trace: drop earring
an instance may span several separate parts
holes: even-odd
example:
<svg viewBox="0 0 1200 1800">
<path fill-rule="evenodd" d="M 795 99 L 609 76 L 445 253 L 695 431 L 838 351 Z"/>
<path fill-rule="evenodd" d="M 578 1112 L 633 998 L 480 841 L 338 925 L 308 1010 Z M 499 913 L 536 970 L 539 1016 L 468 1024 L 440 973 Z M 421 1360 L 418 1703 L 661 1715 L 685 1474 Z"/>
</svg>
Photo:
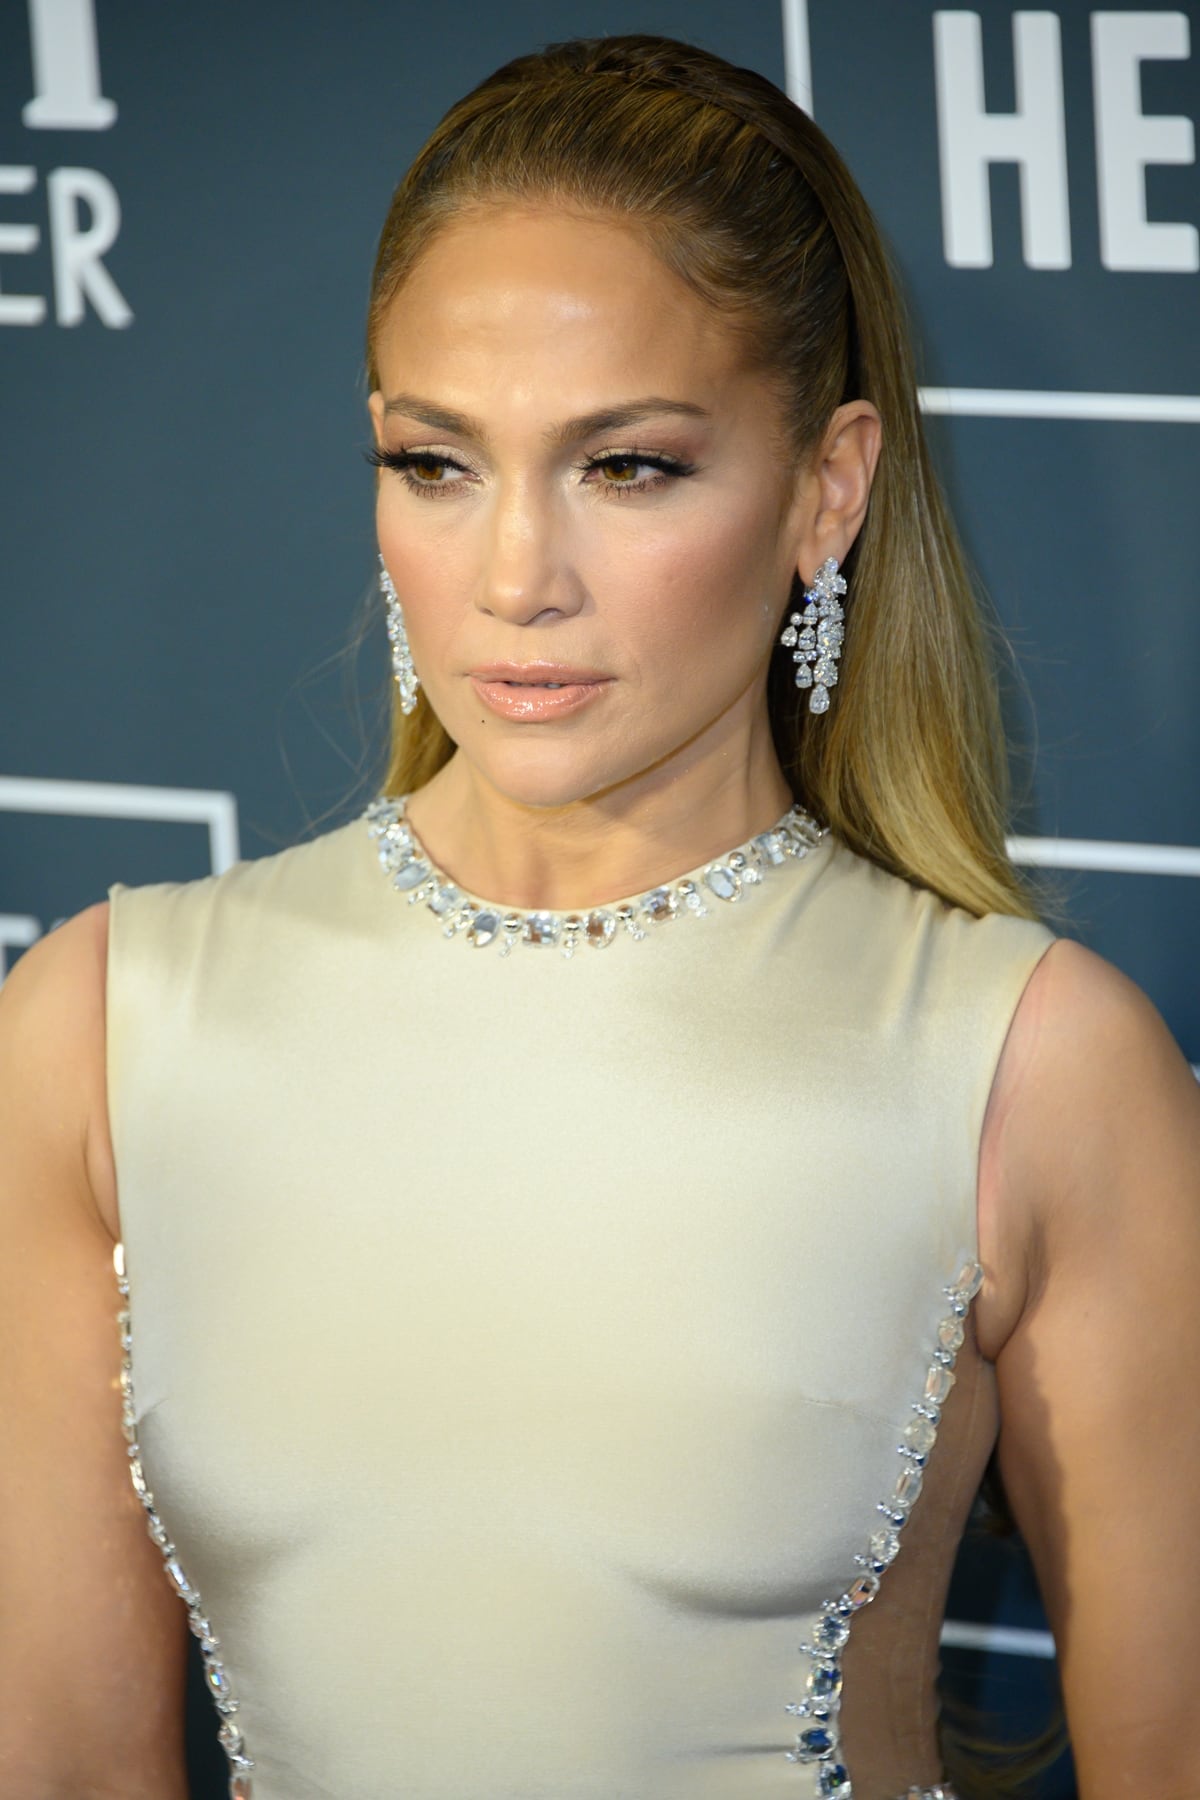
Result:
<svg viewBox="0 0 1200 1800">
<path fill-rule="evenodd" d="M 387 633 L 391 647 L 392 666 L 399 693 L 400 708 L 405 715 L 411 714 L 415 708 L 419 679 L 414 669 L 399 598 L 389 573 L 380 554 L 379 586 L 385 598 Z"/>
<path fill-rule="evenodd" d="M 804 597 L 803 612 L 793 612 L 781 635 L 780 643 L 793 650 L 796 687 L 809 690 L 809 711 L 823 713 L 830 705 L 829 689 L 838 679 L 837 663 L 844 637 L 843 612 L 839 597 L 847 592 L 846 580 L 838 574 L 838 560 L 830 557 L 821 565 Z"/>
</svg>

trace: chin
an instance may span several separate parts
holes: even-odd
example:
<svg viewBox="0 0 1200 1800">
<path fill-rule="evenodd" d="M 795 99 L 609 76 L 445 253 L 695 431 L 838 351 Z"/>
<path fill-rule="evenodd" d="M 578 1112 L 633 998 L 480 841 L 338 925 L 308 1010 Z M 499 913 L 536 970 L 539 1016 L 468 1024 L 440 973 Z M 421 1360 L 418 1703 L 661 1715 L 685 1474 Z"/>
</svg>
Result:
<svg viewBox="0 0 1200 1800">
<path fill-rule="evenodd" d="M 628 755 L 618 758 L 562 754 L 562 749 L 546 742 L 512 746 L 512 753 L 478 758 L 463 750 L 464 755 L 495 790 L 518 805 L 542 808 L 560 808 L 595 798 L 643 773 L 643 764 L 630 762 Z"/>
</svg>

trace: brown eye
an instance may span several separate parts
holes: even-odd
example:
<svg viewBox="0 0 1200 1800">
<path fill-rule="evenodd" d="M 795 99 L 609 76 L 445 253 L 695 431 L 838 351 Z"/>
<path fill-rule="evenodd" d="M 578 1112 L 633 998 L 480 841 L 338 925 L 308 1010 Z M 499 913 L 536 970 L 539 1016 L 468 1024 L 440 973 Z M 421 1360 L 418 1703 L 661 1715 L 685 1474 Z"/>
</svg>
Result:
<svg viewBox="0 0 1200 1800">
<path fill-rule="evenodd" d="M 661 454 L 622 452 L 598 456 L 581 465 L 583 472 L 597 471 L 601 478 L 599 482 L 588 485 L 598 486 L 601 492 L 611 498 L 634 496 L 665 487 L 673 478 L 688 476 L 694 472 L 695 466 Z M 639 471 L 648 471 L 641 479 L 633 479 Z"/>
</svg>

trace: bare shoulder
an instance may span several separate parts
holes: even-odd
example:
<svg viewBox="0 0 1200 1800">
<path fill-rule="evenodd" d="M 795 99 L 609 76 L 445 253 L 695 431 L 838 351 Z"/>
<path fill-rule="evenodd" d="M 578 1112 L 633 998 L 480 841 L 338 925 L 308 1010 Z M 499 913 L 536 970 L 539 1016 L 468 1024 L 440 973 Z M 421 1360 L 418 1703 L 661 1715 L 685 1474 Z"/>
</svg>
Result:
<svg viewBox="0 0 1200 1800">
<path fill-rule="evenodd" d="M 83 909 L 37 941 L 18 960 L 0 990 L 0 1084 L 19 1103 L 26 1126 L 55 1137 L 69 1165 L 78 1151 L 81 1199 L 95 1208 L 114 1242 L 118 1235 L 115 1173 L 108 1120 L 106 1081 L 106 974 L 110 903 L 102 901 Z"/>
<path fill-rule="evenodd" d="M 1166 1232 L 1186 1227 L 1187 1195 L 1200 1164 L 1200 1087 L 1161 1015 L 1145 993 L 1110 962 L 1071 939 L 1055 940 L 1036 966 L 1014 1012 L 989 1099 L 980 1148 L 979 1219 L 981 1259 L 990 1277 L 978 1311 L 981 1346 L 993 1360 L 1045 1283 L 1051 1265 L 1080 1265 L 1134 1226 Z"/>
<path fill-rule="evenodd" d="M 1160 1014 L 1145 994 L 1108 962 L 1067 939 L 1047 949 L 1015 1010 L 994 1083 L 981 1147 L 980 1239 L 985 1275 L 979 1344 L 995 1364 L 1000 1413 L 998 1465 L 1014 1518 L 1031 1553 L 1055 1642 L 1080 1794 L 1100 1800 L 1136 1792 L 1200 1795 L 1200 1714 L 1195 1705 L 1195 1669 L 1200 1658 L 1200 1537 L 1194 1531 L 1195 1494 L 1200 1486 L 1200 1421 L 1195 1404 L 1200 1358 L 1200 1088 Z M 1131 1658 L 1140 1678 L 1132 1687 L 1123 1677 Z"/>
<path fill-rule="evenodd" d="M 121 1364 L 112 1250 L 115 1200 L 107 1120 L 105 1045 L 107 904 L 79 912 L 29 948 L 0 990 L 0 1356 L 6 1376 L 0 1387 L 0 1583 L 6 1629 L 0 1631 L 0 1793 L 73 1796 L 107 1791 L 118 1776 L 122 1793 L 177 1797 L 186 1793 L 184 1719 L 187 1623 L 132 1484 L 120 1406 Z"/>
</svg>

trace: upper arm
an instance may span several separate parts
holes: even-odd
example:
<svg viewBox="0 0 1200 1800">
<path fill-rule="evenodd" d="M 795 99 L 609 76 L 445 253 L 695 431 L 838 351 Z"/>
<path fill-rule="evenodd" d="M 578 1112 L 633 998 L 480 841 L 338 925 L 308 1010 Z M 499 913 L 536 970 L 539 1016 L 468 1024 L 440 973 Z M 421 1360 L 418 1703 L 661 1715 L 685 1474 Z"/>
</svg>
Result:
<svg viewBox="0 0 1200 1800">
<path fill-rule="evenodd" d="M 1153 1791 L 1160 1800 L 1193 1800 L 1200 1791 L 1200 1530 L 1200 1088 L 1156 1009 L 1134 984 L 1084 947 L 1063 939 L 1045 955 L 1021 1000 L 997 1078 L 998 1098 L 987 1152 L 994 1174 L 990 1211 L 1009 1222 L 988 1227 L 1013 1272 L 1013 1246 L 1024 1242 L 1020 1306 L 995 1356 L 1001 1414 L 998 1461 L 1014 1515 L 1031 1552 L 1056 1641 L 1081 1800 L 1100 1800 Z"/>
<path fill-rule="evenodd" d="M 131 1484 L 121 1413 L 117 1288 L 106 1216 L 115 1216 L 105 1094 L 104 991 L 107 905 L 77 914 L 25 953 L 0 991 L 0 1348 L 5 1374 L 0 1396 L 0 1792 L 36 1796 L 114 1794 L 169 1800 L 186 1793 L 182 1748 L 187 1613 L 168 1581 Z"/>
</svg>

